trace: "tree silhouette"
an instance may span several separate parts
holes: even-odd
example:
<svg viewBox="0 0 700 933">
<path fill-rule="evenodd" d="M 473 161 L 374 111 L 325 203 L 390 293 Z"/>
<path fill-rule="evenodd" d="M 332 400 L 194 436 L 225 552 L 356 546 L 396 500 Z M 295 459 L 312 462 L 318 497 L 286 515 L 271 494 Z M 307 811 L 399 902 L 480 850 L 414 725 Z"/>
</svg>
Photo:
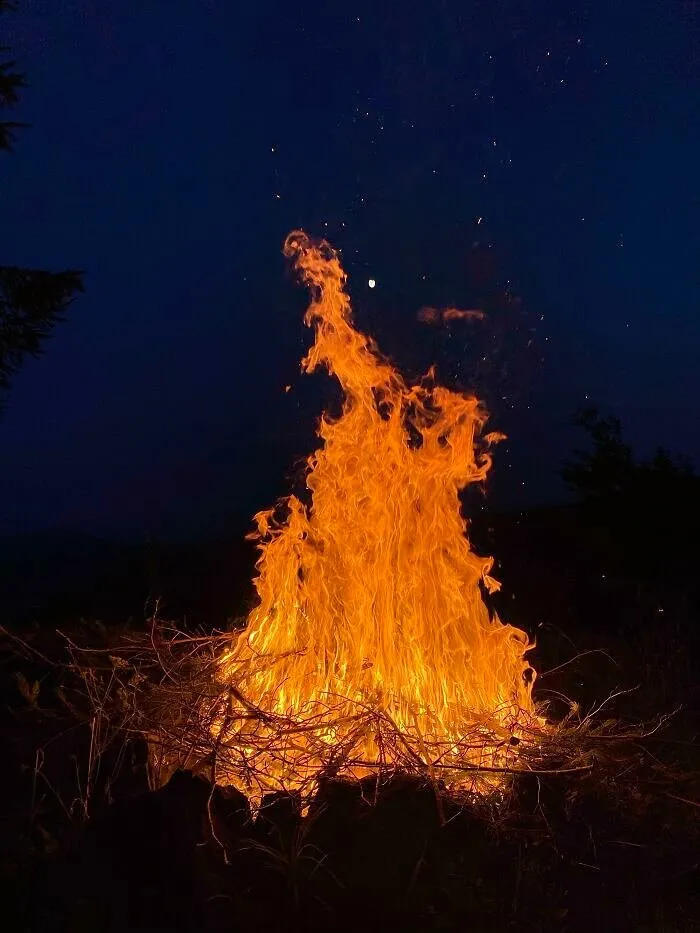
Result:
<svg viewBox="0 0 700 933">
<path fill-rule="evenodd" d="M 574 425 L 583 429 L 588 435 L 592 443 L 590 451 L 575 450 L 573 459 L 565 463 L 561 471 L 561 476 L 570 487 L 585 498 L 598 498 L 621 492 L 629 485 L 630 475 L 634 468 L 632 449 L 623 441 L 620 420 L 610 416 L 604 418 L 594 406 L 577 411 L 572 419 Z"/>
<path fill-rule="evenodd" d="M 636 460 L 630 445 L 624 439 L 620 421 L 614 417 L 601 415 L 597 408 L 586 408 L 576 413 L 572 421 L 587 433 L 590 443 L 586 451 L 577 450 L 559 473 L 576 495 L 581 505 L 579 529 L 600 572 L 590 592 L 594 597 L 591 608 L 594 612 L 596 600 L 613 598 L 609 582 L 615 574 L 619 580 L 635 581 L 635 595 L 626 591 L 625 599 L 639 600 L 643 591 L 646 599 L 658 600 L 658 605 L 670 604 L 670 593 L 683 593 L 682 599 L 691 598 L 700 554 L 700 544 L 695 530 L 700 522 L 700 480 L 690 465 L 674 457 L 665 448 L 658 448 L 650 460 Z M 597 588 L 601 572 L 605 582 L 605 594 Z"/>
<path fill-rule="evenodd" d="M 633 497 L 659 491 L 685 488 L 689 483 L 696 487 L 692 465 L 674 458 L 665 448 L 659 447 L 650 461 L 636 461 L 631 447 L 624 441 L 620 421 L 614 417 L 601 415 L 597 407 L 589 407 L 576 411 L 572 422 L 587 433 L 592 445 L 588 451 L 576 450 L 572 459 L 563 464 L 560 474 L 570 488 L 585 500 L 607 500 L 617 497 Z"/>
<path fill-rule="evenodd" d="M 0 265 L 0 393 L 6 393 L 14 376 L 28 356 L 37 357 L 42 351 L 44 342 L 51 334 L 55 326 L 64 319 L 64 313 L 76 294 L 83 289 L 82 272 L 70 269 L 59 273 Z M 24 75 L 18 71 L 14 60 L 0 61 L 0 110 L 11 110 L 18 104 L 20 91 L 27 86 Z M 0 121 L 0 150 L 13 153 L 16 130 L 28 125 L 14 121 Z M 0 0 L 0 13 L 15 9 L 15 5 L 7 0 Z M 9 49 L 0 46 L 0 53 L 6 54 Z M 0 409 L 3 400 L 0 394 Z"/>
</svg>

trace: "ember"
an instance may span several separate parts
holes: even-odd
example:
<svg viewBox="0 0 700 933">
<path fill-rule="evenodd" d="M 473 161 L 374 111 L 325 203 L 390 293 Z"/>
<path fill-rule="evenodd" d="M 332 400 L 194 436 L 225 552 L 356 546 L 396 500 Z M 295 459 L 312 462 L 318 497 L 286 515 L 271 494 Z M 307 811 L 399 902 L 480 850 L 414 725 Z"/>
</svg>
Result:
<svg viewBox="0 0 700 933">
<path fill-rule="evenodd" d="M 339 382 L 343 393 L 342 414 L 336 419 L 323 414 L 318 431 L 323 445 L 307 459 L 308 502 L 292 495 L 276 508 L 256 515 L 260 553 L 256 586 L 259 599 L 243 630 L 219 657 L 217 675 L 229 698 L 211 711 L 212 732 L 217 745 L 216 782 L 235 786 L 255 800 L 273 789 L 311 793 L 321 775 L 360 777 L 381 769 L 419 770 L 456 792 L 487 793 L 502 786 L 504 772 L 517 768 L 520 749 L 539 724 L 531 694 L 534 673 L 525 656 L 530 647 L 525 633 L 500 621 L 486 606 L 483 592 L 499 586 L 489 574 L 493 560 L 477 556 L 470 548 L 459 500 L 460 489 L 485 479 L 492 462 L 488 448 L 502 435 L 481 433 L 488 416 L 477 399 L 433 385 L 430 377 L 411 387 L 380 353 L 373 340 L 354 328 L 344 274 L 336 252 L 325 242 L 313 243 L 303 232 L 293 232 L 283 246 L 313 294 L 305 319 L 316 338 L 301 367 L 308 372 L 324 366 Z"/>
</svg>

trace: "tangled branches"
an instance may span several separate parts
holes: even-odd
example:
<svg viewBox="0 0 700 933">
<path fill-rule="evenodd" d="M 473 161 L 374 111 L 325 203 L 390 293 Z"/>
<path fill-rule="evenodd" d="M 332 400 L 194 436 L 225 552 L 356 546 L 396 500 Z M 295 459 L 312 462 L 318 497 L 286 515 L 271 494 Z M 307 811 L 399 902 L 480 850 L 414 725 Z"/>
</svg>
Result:
<svg viewBox="0 0 700 933">
<path fill-rule="evenodd" d="M 494 729 L 487 723 L 478 723 L 457 742 L 427 742 L 417 730 L 399 729 L 385 711 L 355 702 L 351 711 L 346 697 L 329 697 L 327 703 L 289 717 L 273 716 L 251 703 L 236 685 L 224 684 L 216 677 L 220 655 L 230 641 L 231 633 L 196 635 L 154 621 L 147 632 L 101 630 L 99 647 L 73 636 L 64 636 L 68 657 L 63 685 L 58 689 L 62 703 L 90 725 L 90 746 L 86 797 L 94 784 L 104 750 L 115 743 L 146 743 L 150 786 L 164 785 L 177 769 L 195 771 L 216 786 L 232 785 L 245 792 L 255 810 L 268 793 L 290 790 L 308 807 L 324 780 L 373 778 L 379 787 L 385 779 L 398 772 L 432 785 L 439 793 L 464 802 L 504 801 L 515 784 L 562 775 L 572 784 L 593 781 L 619 798 L 639 801 L 641 791 L 691 798 L 694 793 L 679 786 L 688 779 L 659 762 L 650 749 L 669 717 L 660 715 L 651 725 L 629 724 L 601 716 L 600 707 L 584 715 L 573 703 L 567 716 L 555 723 L 539 718 L 520 726 L 519 738 Z M 368 732 L 373 736 L 378 754 L 372 761 L 358 753 Z"/>
</svg>

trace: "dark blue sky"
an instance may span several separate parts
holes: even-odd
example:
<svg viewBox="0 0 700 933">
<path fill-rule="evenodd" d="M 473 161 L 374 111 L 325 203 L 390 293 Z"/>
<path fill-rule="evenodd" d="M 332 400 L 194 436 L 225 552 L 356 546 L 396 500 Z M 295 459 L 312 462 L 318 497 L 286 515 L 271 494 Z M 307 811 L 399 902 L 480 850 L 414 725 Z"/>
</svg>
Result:
<svg viewBox="0 0 700 933">
<path fill-rule="evenodd" d="M 328 236 L 343 252 L 360 321 L 403 368 L 415 373 L 436 358 L 445 380 L 477 388 L 493 410 L 492 426 L 511 435 L 495 464 L 494 491 L 505 502 L 537 502 L 562 495 L 555 471 L 576 438 L 564 425 L 573 408 L 589 398 L 617 414 L 641 455 L 662 443 L 700 460 L 699 406 L 700 8 L 692 0 L 473 2 L 235 4 L 221 0 L 144 0 L 138 3 L 24 0 L 0 25 L 30 83 L 16 118 L 33 123 L 0 167 L 0 254 L 3 264 L 87 269 L 86 290 L 39 362 L 29 362 L 18 377 L 0 428 L 0 530 L 9 533 L 59 527 L 122 535 L 226 532 L 286 491 L 288 474 L 312 445 L 314 422 L 329 391 L 323 380 L 298 377 L 298 362 L 309 339 L 299 321 L 306 296 L 292 282 L 279 251 L 286 232 L 296 227 Z M 484 307 L 488 320 L 438 332 L 415 320 L 422 304 Z"/>
</svg>

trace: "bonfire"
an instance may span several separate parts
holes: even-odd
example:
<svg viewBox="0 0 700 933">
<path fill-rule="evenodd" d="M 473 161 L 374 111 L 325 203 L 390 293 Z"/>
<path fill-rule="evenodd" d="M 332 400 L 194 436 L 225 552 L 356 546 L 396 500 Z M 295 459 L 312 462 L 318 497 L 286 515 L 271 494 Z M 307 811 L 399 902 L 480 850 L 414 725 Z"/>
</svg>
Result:
<svg viewBox="0 0 700 933">
<path fill-rule="evenodd" d="M 211 788 L 230 786 L 245 794 L 254 814 L 274 792 L 293 794 L 305 813 L 327 781 L 354 781 L 377 792 L 397 774 L 433 787 L 439 803 L 446 799 L 494 813 L 536 785 L 545 774 L 577 778 L 598 793 L 603 786 L 633 809 L 651 792 L 676 796 L 679 782 L 693 777 L 670 771 L 640 744 L 664 726 L 670 715 L 661 713 L 651 724 L 627 723 L 600 715 L 625 690 L 617 690 L 586 713 L 558 691 L 541 691 L 557 698 L 564 711 L 557 715 L 533 698 L 534 671 L 526 657 L 532 646 L 524 632 L 499 620 L 490 603 L 492 559 L 476 555 L 470 546 L 459 494 L 470 484 L 483 483 L 491 467 L 491 447 L 502 435 L 484 432 L 488 413 L 476 397 L 439 386 L 432 370 L 415 385 L 409 385 L 371 340 L 354 326 L 339 255 L 325 242 L 314 243 L 300 231 L 289 235 L 284 248 L 313 295 L 305 319 L 315 338 L 301 366 L 309 373 L 322 366 L 339 382 L 342 398 L 340 415 L 323 414 L 317 427 L 321 446 L 307 459 L 302 492 L 257 515 L 257 602 L 242 626 L 217 634 L 179 631 L 154 612 L 148 630 L 111 631 L 98 624 L 99 647 L 90 631 L 66 640 L 70 656 L 58 696 L 73 716 L 90 724 L 90 749 L 84 793 L 85 813 L 111 754 L 118 773 L 128 743 L 147 748 L 149 785 L 160 787 L 180 768 L 205 776 Z M 47 653 L 10 636 L 28 658 L 50 664 Z M 35 705 L 39 682 L 23 691 Z"/>
<path fill-rule="evenodd" d="M 293 495 L 256 516 L 258 548 L 257 604 L 244 625 L 216 655 L 214 679 L 219 689 L 202 704 L 214 745 L 213 777 L 218 785 L 233 785 L 255 801 L 272 790 L 312 794 L 322 776 L 355 779 L 386 770 L 418 770 L 453 792 L 487 794 L 496 791 L 543 727 L 531 696 L 535 673 L 525 657 L 531 646 L 525 633 L 500 621 L 485 599 L 499 584 L 491 577 L 492 559 L 476 555 L 470 546 L 459 494 L 467 485 L 484 482 L 492 463 L 490 447 L 503 436 L 484 432 L 488 413 L 476 397 L 438 386 L 433 371 L 411 386 L 368 337 L 354 327 L 344 272 L 336 252 L 325 242 L 314 243 L 301 231 L 288 236 L 283 249 L 312 293 L 305 319 L 315 339 L 301 366 L 308 373 L 322 367 L 339 382 L 343 405 L 339 416 L 322 415 L 318 427 L 321 446 L 307 459 L 304 495 Z"/>
</svg>

